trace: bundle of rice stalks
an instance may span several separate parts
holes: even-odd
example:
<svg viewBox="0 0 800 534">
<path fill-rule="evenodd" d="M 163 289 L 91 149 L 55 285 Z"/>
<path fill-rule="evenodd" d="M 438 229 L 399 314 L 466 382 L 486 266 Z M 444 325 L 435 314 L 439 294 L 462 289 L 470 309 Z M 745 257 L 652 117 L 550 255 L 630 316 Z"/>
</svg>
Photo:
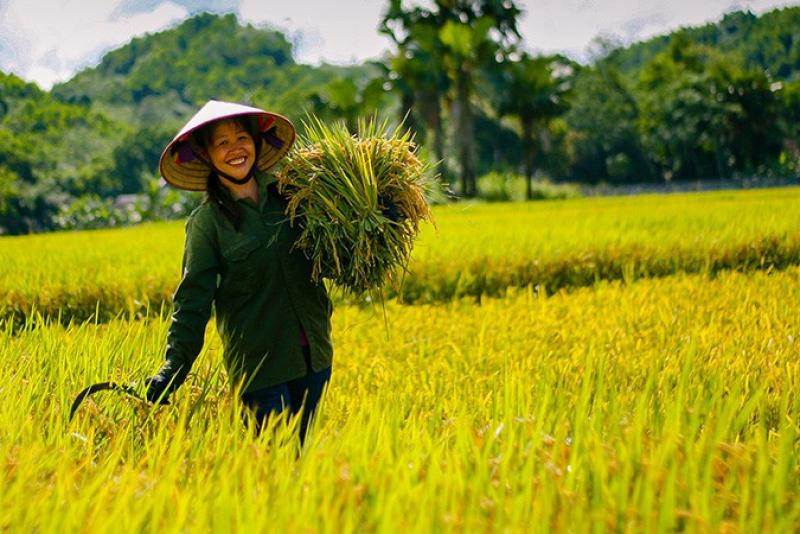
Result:
<svg viewBox="0 0 800 534">
<path fill-rule="evenodd" d="M 303 231 L 295 244 L 313 261 L 313 279 L 327 278 L 350 294 L 357 296 L 371 290 L 381 288 L 386 282 L 396 278 L 400 268 L 405 269 L 422 219 L 433 222 L 426 195 L 434 190 L 436 183 L 428 164 L 420 160 L 412 134 L 399 128 L 389 134 L 386 123 L 359 121 L 358 135 L 352 135 L 343 124 L 325 125 L 315 117 L 304 123 L 305 133 L 277 175 L 279 189 L 289 200 L 287 214 L 294 225 L 297 220 Z"/>
</svg>

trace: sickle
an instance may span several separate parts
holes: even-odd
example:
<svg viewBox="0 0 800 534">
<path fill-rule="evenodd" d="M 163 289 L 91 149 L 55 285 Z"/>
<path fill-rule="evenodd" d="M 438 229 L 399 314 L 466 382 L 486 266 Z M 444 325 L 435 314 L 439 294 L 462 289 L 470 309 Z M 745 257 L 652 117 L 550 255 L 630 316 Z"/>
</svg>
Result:
<svg viewBox="0 0 800 534">
<path fill-rule="evenodd" d="M 71 406 L 68 422 L 70 423 L 80 404 L 89 396 L 100 391 L 119 391 L 142 402 L 148 404 L 147 400 L 139 395 L 132 386 L 124 385 L 111 382 L 103 382 L 88 386 L 81 391 L 76 397 Z M 169 403 L 161 400 L 161 404 L 167 404 Z"/>
</svg>

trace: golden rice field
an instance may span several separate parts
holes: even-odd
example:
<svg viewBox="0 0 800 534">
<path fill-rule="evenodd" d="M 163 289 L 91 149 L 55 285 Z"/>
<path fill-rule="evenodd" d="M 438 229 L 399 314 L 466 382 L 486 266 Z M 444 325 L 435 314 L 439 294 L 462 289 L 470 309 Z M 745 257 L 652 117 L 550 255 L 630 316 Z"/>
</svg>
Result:
<svg viewBox="0 0 800 534">
<path fill-rule="evenodd" d="M 537 285 L 549 291 L 590 285 L 599 280 L 632 279 L 686 272 L 711 273 L 726 269 L 749 270 L 800 264 L 800 187 L 749 191 L 595 198 L 521 204 L 464 204 L 436 207 L 434 214 L 439 230 L 426 226 L 414 251 L 400 296 L 407 302 L 444 302 L 458 297 L 502 296 L 509 287 Z M 129 229 L 0 238 L 0 317 L 28 318 L 32 309 L 45 316 L 84 319 L 97 315 L 104 320 L 122 313 L 139 315 L 156 312 L 169 301 L 179 277 L 183 235 L 182 223 L 147 224 Z"/>
<path fill-rule="evenodd" d="M 622 284 L 614 282 L 542 298 L 528 289 L 477 304 L 463 300 L 441 305 L 387 305 L 388 330 L 377 309 L 342 306 L 334 313 L 336 354 L 332 382 L 313 433 L 300 456 L 282 428 L 256 439 L 245 431 L 221 370 L 218 341 L 213 334 L 190 379 L 169 407 L 149 409 L 109 392 L 84 405 L 70 426 L 66 414 L 74 393 L 87 383 L 114 377 L 123 380 L 141 379 L 160 363 L 166 325 L 161 319 L 42 327 L 0 334 L 0 380 L 4 402 L 0 404 L 0 457 L 3 461 L 0 524 L 2 531 L 128 531 L 431 532 L 435 531 L 504 532 L 796 532 L 800 525 L 800 340 L 800 267 L 774 273 L 684 275 Z"/>
<path fill-rule="evenodd" d="M 0 239 L 0 361 L 0 531 L 327 532 L 800 532 L 800 209 L 800 188 L 779 190 L 591 199 L 523 204 L 446 206 L 435 209 L 438 233 L 427 228 L 416 248 L 404 289 L 407 305 L 390 299 L 385 307 L 338 304 L 333 317 L 335 353 L 332 381 L 313 431 L 302 452 L 281 422 L 258 438 L 245 430 L 235 392 L 229 391 L 214 327 L 209 325 L 205 350 L 171 406 L 149 407 L 117 393 L 97 393 L 68 423 L 69 404 L 84 385 L 109 380 L 140 383 L 161 364 L 168 322 L 146 307 L 167 302 L 177 280 L 182 242 L 181 224 Z"/>
</svg>

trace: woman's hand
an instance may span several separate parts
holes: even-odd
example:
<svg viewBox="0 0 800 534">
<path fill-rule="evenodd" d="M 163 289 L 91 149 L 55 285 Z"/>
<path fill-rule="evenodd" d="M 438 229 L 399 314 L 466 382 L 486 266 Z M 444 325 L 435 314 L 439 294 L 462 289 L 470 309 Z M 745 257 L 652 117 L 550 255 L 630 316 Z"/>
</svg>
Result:
<svg viewBox="0 0 800 534">
<path fill-rule="evenodd" d="M 147 401 L 153 404 L 157 403 L 162 405 L 169 404 L 168 397 L 169 397 L 168 386 L 170 381 L 165 379 L 160 373 L 144 380 L 147 387 L 146 394 L 145 394 Z"/>
<path fill-rule="evenodd" d="M 167 360 L 161 368 L 158 373 L 144 380 L 147 386 L 146 395 L 147 401 L 154 404 L 169 404 L 168 399 L 169 395 L 179 387 L 185 380 L 188 373 L 184 372 L 184 366 L 169 360 Z"/>
<path fill-rule="evenodd" d="M 382 195 L 378 195 L 378 202 L 381 207 L 382 214 L 394 222 L 398 222 L 402 217 L 398 207 L 388 196 L 380 194 Z"/>
</svg>

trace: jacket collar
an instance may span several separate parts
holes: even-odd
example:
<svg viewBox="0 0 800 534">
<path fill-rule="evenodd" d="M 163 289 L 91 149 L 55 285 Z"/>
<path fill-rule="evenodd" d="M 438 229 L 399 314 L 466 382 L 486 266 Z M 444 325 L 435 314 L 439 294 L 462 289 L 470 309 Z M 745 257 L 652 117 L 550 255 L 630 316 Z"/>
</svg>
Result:
<svg viewBox="0 0 800 534">
<path fill-rule="evenodd" d="M 260 170 L 256 170 L 255 174 L 255 178 L 259 195 L 259 203 L 261 206 L 267 197 L 268 193 L 267 189 L 270 184 L 277 182 L 277 178 L 272 174 Z M 227 188 L 223 186 L 221 191 L 232 200 L 246 202 L 249 200 L 235 198 Z"/>
</svg>

